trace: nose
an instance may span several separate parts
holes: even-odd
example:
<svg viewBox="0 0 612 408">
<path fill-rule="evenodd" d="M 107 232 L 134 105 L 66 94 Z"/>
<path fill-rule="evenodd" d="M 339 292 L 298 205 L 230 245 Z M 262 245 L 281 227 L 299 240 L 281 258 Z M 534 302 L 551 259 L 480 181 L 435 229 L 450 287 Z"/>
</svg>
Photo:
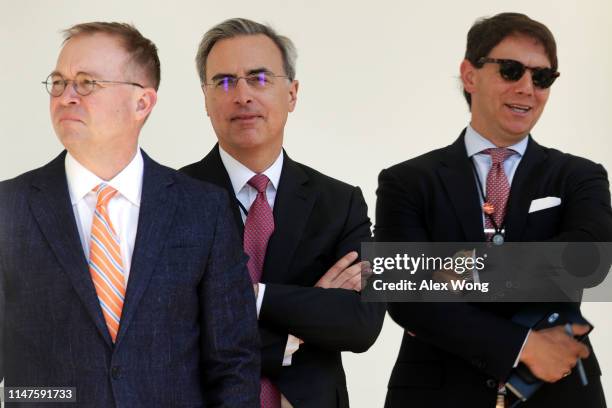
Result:
<svg viewBox="0 0 612 408">
<path fill-rule="evenodd" d="M 523 94 L 529 96 L 533 95 L 534 91 L 534 86 L 533 81 L 532 74 L 531 70 L 527 69 L 523 75 L 517 82 L 515 86 L 516 92 L 519 94 Z"/>
<path fill-rule="evenodd" d="M 234 92 L 233 90 L 234 96 L 234 101 L 236 104 L 243 105 L 248 104 L 252 102 L 252 89 L 248 84 L 245 78 L 238 78 Z"/>
<path fill-rule="evenodd" d="M 63 106 L 78 104 L 80 100 L 81 96 L 76 91 L 76 83 L 72 81 L 67 83 L 63 93 L 60 96 L 56 97 Z"/>
</svg>

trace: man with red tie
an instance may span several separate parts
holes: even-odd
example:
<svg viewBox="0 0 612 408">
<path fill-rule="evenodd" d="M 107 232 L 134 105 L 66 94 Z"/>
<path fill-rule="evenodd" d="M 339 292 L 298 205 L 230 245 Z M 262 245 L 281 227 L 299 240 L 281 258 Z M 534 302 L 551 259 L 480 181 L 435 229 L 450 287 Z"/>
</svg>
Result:
<svg viewBox="0 0 612 408">
<path fill-rule="evenodd" d="M 365 202 L 359 188 L 348 185 L 291 160 L 283 149 L 284 128 L 288 114 L 295 109 L 299 82 L 295 78 L 295 49 L 291 41 L 267 26 L 245 19 L 231 19 L 215 26 L 204 35 L 198 50 L 196 62 L 204 95 L 206 108 L 219 142 L 204 159 L 182 169 L 186 174 L 224 187 L 234 201 L 231 206 L 236 224 L 242 232 L 245 252 L 250 256 L 248 265 L 257 299 L 262 364 L 261 395 L 262 408 L 291 407 L 333 408 L 349 406 L 348 397 L 341 357 L 341 351 L 364 352 L 373 344 L 381 328 L 385 309 L 383 305 L 362 303 L 359 294 L 363 264 L 357 261 L 361 242 L 370 240 L 370 223 Z"/>
<path fill-rule="evenodd" d="M 466 54 L 460 68 L 464 93 L 471 112 L 471 121 L 454 143 L 383 170 L 379 177 L 375 233 L 376 242 L 470 242 L 491 241 L 499 245 L 506 241 L 612 241 L 612 216 L 606 170 L 601 165 L 538 145 L 530 135 L 544 108 L 555 80 L 559 77 L 555 40 L 548 28 L 521 13 L 504 13 L 475 22 L 468 34 Z M 398 357 L 389 382 L 386 407 L 450 407 L 491 408 L 510 399 L 509 391 L 502 387 L 513 369 L 521 362 L 539 379 L 547 383 L 521 407 L 605 407 L 598 364 L 587 340 L 586 345 L 567 335 L 563 326 L 535 332 L 510 320 L 522 305 L 514 303 L 394 303 L 388 305 L 390 316 L 406 330 Z M 574 367 L 579 358 L 583 359 L 589 386 L 583 386 Z M 588 332 L 588 326 L 573 325 L 574 336 Z"/>
<path fill-rule="evenodd" d="M 51 395 L 60 406 L 100 407 L 169 407 L 196 406 L 245 408 L 259 404 L 259 356 L 254 297 L 237 231 L 228 208 L 227 195 L 221 189 L 192 179 L 152 161 L 138 146 L 139 133 L 156 103 L 160 76 L 160 65 L 156 46 L 129 24 L 98 22 L 79 24 L 68 29 L 54 70 L 43 83 L 50 96 L 50 110 L 53 127 L 66 150 L 45 166 L 0 184 L 0 381 L 3 377 L 6 387 L 53 387 L 55 393 L 30 392 L 31 398 L 21 402 L 37 404 Z"/>
</svg>

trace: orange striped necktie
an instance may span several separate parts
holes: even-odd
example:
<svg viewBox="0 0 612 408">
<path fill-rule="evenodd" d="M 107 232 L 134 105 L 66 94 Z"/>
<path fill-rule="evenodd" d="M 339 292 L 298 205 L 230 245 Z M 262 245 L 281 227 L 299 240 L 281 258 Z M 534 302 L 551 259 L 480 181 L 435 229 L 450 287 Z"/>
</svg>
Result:
<svg viewBox="0 0 612 408">
<path fill-rule="evenodd" d="M 108 203 L 118 192 L 104 182 L 92 190 L 97 194 L 97 201 L 92 223 L 90 245 L 89 269 L 98 297 L 104 318 L 114 344 L 119 328 L 126 288 L 124 271 L 121 256 L 119 238 L 114 229 L 108 213 Z"/>
</svg>

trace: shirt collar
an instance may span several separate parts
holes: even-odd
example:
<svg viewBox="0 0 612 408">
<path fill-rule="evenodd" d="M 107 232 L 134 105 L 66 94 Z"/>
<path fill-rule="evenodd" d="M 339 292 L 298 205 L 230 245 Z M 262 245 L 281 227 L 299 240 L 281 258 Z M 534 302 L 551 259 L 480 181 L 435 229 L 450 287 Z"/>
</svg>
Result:
<svg viewBox="0 0 612 408">
<path fill-rule="evenodd" d="M 219 150 L 222 162 L 228 173 L 233 188 L 236 195 L 242 190 L 251 178 L 257 174 L 245 166 L 229 154 L 219 145 Z M 274 189 L 277 191 L 283 164 L 284 156 L 282 149 L 279 155 L 272 165 L 263 172 L 269 179 Z"/>
<path fill-rule="evenodd" d="M 139 147 L 134 157 L 130 163 L 119 173 L 112 179 L 108 181 L 104 181 L 82 165 L 68 152 L 65 159 L 65 167 L 70 197 L 72 206 L 82 199 L 103 181 L 115 189 L 124 197 L 134 205 L 140 207 L 144 163 L 140 149 Z"/>
<path fill-rule="evenodd" d="M 490 141 L 481 135 L 468 124 L 465 134 L 464 139 L 468 157 L 472 157 L 474 155 L 479 153 L 483 150 L 490 148 L 495 148 L 497 147 Z M 513 150 L 519 154 L 519 158 L 523 156 L 526 150 L 528 143 L 528 134 L 520 141 L 512 146 L 508 146 L 508 148 Z"/>
</svg>

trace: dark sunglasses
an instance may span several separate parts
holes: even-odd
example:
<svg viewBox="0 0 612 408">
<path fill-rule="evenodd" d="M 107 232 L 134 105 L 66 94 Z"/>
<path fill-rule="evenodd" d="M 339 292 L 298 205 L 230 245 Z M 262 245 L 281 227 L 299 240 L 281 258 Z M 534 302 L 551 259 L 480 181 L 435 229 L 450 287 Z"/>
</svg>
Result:
<svg viewBox="0 0 612 408">
<path fill-rule="evenodd" d="M 486 63 L 495 63 L 500 65 L 499 74 L 506 80 L 516 82 L 522 78 L 526 70 L 531 70 L 533 84 L 538 88 L 543 89 L 549 88 L 560 75 L 560 73 L 555 71 L 551 68 L 528 67 L 518 61 L 510 59 L 499 59 L 483 57 L 478 60 L 478 64 L 481 66 Z"/>
</svg>

